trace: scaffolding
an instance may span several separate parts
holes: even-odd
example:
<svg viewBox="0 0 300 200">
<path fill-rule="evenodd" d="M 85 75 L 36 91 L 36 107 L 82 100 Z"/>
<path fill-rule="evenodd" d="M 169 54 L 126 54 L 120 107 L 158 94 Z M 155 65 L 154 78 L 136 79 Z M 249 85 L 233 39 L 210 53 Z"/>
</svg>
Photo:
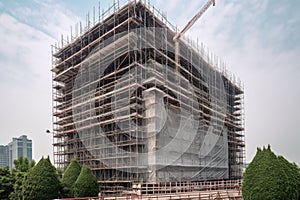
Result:
<svg viewBox="0 0 300 200">
<path fill-rule="evenodd" d="M 102 191 L 108 194 L 132 188 L 140 183 L 142 194 L 159 193 L 160 189 L 148 190 L 149 184 L 170 183 L 199 182 L 211 180 L 241 180 L 245 155 L 244 130 L 243 88 L 240 82 L 226 70 L 225 64 L 201 45 L 187 38 L 183 38 L 179 41 L 180 49 L 179 55 L 180 59 L 178 72 L 176 69 L 174 43 L 172 39 L 177 31 L 164 15 L 148 2 L 136 1 L 127 1 L 122 7 L 118 0 L 106 11 L 99 12 L 98 22 L 95 18 L 95 11 L 93 25 L 88 16 L 85 29 L 80 25 L 66 42 L 62 37 L 60 45 L 56 44 L 52 47 L 53 97 L 53 130 L 54 164 L 64 170 L 74 157 L 82 164 L 90 166 L 98 179 Z"/>
</svg>

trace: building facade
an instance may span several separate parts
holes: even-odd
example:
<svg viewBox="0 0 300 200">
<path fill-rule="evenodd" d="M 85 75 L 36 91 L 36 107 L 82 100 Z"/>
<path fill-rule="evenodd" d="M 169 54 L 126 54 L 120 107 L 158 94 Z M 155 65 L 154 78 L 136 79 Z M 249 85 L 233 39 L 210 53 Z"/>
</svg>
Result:
<svg viewBox="0 0 300 200">
<path fill-rule="evenodd" d="M 120 188 L 129 188 L 133 185 L 152 183 L 156 184 L 169 182 L 176 183 L 213 180 L 240 179 L 242 175 L 244 156 L 243 87 L 211 53 L 207 52 L 204 47 L 184 38 L 179 41 L 179 58 L 176 62 L 174 38 L 176 30 L 161 13 L 152 6 L 140 1 L 132 1 L 121 7 L 117 4 L 99 16 L 100 21 L 91 26 L 90 21 L 84 31 L 80 28 L 77 37 L 66 44 L 53 46 L 53 98 L 54 162 L 58 168 L 65 169 L 73 157 L 81 163 L 91 167 L 102 187 L 101 191 L 114 191 Z"/>
<path fill-rule="evenodd" d="M 9 159 L 8 146 L 6 145 L 0 145 L 0 168 L 9 166 Z"/>
<path fill-rule="evenodd" d="M 28 139 L 26 135 L 23 135 L 17 138 L 13 138 L 11 142 L 8 145 L 8 165 L 11 170 L 14 166 L 14 165 L 13 161 L 17 159 L 22 156 L 23 158 L 27 158 L 30 162 L 32 159 L 32 140 Z"/>
</svg>

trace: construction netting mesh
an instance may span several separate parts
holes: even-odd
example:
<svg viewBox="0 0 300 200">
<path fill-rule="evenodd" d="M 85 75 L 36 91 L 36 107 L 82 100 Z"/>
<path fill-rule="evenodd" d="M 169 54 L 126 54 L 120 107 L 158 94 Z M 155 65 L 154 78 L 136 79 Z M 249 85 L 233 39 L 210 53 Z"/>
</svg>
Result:
<svg viewBox="0 0 300 200">
<path fill-rule="evenodd" d="M 76 130 L 85 149 L 89 155 L 89 159 L 95 162 L 102 170 L 114 169 L 120 173 L 105 175 L 112 179 L 117 180 L 126 179 L 125 175 L 132 175 L 134 180 L 153 181 L 186 181 L 229 178 L 228 129 L 225 123 L 226 113 L 231 112 L 228 100 L 236 95 L 224 87 L 224 77 L 213 67 L 209 61 L 204 59 L 204 51 L 190 47 L 185 42 L 180 42 L 179 68 L 176 70 L 174 43 L 172 39 L 174 34 L 165 28 L 140 28 L 129 30 L 105 39 L 99 44 L 95 45 L 89 55 L 81 64 L 74 83 L 72 101 L 72 113 L 75 124 Z"/>
</svg>

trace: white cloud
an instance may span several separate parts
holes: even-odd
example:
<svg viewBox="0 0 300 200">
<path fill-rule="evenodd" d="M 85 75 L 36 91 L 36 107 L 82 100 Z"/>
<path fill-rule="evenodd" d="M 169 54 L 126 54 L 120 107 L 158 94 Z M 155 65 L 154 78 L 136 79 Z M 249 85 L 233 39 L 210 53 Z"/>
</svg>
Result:
<svg viewBox="0 0 300 200">
<path fill-rule="evenodd" d="M 0 13 L 0 45 L 0 83 L 1 99 L 0 110 L 1 130 L 0 134 L 2 144 L 8 143 L 12 137 L 17 137 L 23 134 L 27 134 L 30 139 L 33 139 L 33 150 L 35 159 L 40 159 L 40 157 L 50 155 L 52 158 L 52 136 L 45 133 L 45 129 L 51 129 L 52 125 L 51 80 L 51 52 L 50 45 L 55 43 L 55 38 L 60 38 L 60 34 L 69 34 L 71 25 L 79 21 L 79 17 L 61 5 L 50 1 L 37 1 L 34 9 L 34 1 L 30 4 L 32 7 L 22 5 L 18 2 L 14 4 L 14 9 L 4 8 L 4 12 Z"/>
<path fill-rule="evenodd" d="M 45 63 L 45 61 L 49 61 L 50 44 L 50 43 L 54 41 L 50 37 L 43 33 L 34 29 L 27 25 L 19 22 L 11 16 L 4 13 L 0 15 L 0 22 L 2 25 L 0 29 L 0 34 L 6 37 L 0 37 L 0 43 L 2 44 L 0 50 L 0 55 L 2 56 L 1 69 L 1 80 L 7 79 L 11 79 L 15 81 L 20 81 L 24 83 L 24 80 L 21 79 L 27 75 L 33 72 L 38 74 L 33 75 L 43 75 L 42 71 L 43 67 L 42 67 L 37 64 Z M 50 66 L 48 62 L 45 67 Z"/>
<path fill-rule="evenodd" d="M 0 38 L 0 78 L 0 87 L 2 99 L 0 106 L 1 111 L 0 118 L 2 126 L 0 135 L 3 143 L 8 143 L 12 137 L 16 137 L 26 133 L 30 139 L 33 139 L 34 150 L 34 158 L 38 159 L 42 156 L 52 155 L 52 136 L 45 133 L 45 129 L 51 129 L 52 125 L 51 80 L 51 52 L 50 45 L 56 41 L 52 38 L 60 38 L 60 34 L 69 34 L 71 25 L 80 19 L 71 12 L 60 5 L 52 2 L 36 1 L 38 9 L 23 7 L 18 3 L 10 15 L 5 12 L 0 14 L 0 35 L 5 36 Z"/>
<path fill-rule="evenodd" d="M 282 6 L 278 7 L 277 8 L 273 10 L 273 14 L 278 15 L 280 15 L 286 13 L 286 7 Z"/>
<path fill-rule="evenodd" d="M 71 26 L 75 27 L 75 23 L 81 21 L 80 17 L 79 17 L 61 4 L 54 1 L 48 0 L 50 1 L 34 1 L 37 8 L 33 8 L 25 7 L 19 4 L 17 4 L 15 9 L 12 12 L 15 17 L 21 16 L 24 18 L 19 18 L 19 20 L 24 22 L 29 23 L 34 27 L 45 32 L 55 39 L 60 39 L 61 34 L 69 36 L 71 31 Z"/>
<path fill-rule="evenodd" d="M 5 35 L 5 37 L 0 37 L 0 54 L 1 58 L 0 69 L 1 82 L 0 80 L 1 100 L 0 108 L 1 112 L 0 116 L 1 124 L 1 138 L 3 143 L 8 143 L 12 137 L 17 137 L 23 134 L 27 134 L 30 139 L 33 139 L 34 158 L 38 159 L 43 155 L 51 154 L 51 138 L 44 133 L 47 128 L 51 127 L 51 97 L 50 48 L 50 44 L 54 41 L 49 36 L 25 24 L 19 22 L 11 16 L 6 14 L 0 14 L 0 22 L 2 25 L 0 28 L 0 35 Z"/>
</svg>

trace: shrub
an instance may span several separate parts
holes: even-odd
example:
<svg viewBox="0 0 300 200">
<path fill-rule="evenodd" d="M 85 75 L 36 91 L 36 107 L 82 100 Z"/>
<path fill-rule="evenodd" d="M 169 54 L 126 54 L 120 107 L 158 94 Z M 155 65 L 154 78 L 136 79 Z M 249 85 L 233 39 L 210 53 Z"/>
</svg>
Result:
<svg viewBox="0 0 300 200">
<path fill-rule="evenodd" d="M 262 150 L 258 148 L 255 156 L 249 165 L 246 170 L 243 178 L 242 189 L 242 195 L 245 200 L 275 200 L 273 199 L 282 200 L 287 200 L 285 199 L 294 200 L 298 200 L 300 195 L 299 196 L 300 179 L 299 168 L 294 164 L 289 163 L 286 159 L 281 156 L 276 156 L 271 150 L 270 146 L 267 148 L 263 148 Z"/>
<path fill-rule="evenodd" d="M 73 159 L 69 165 L 66 170 L 63 174 L 62 180 L 61 180 L 63 188 L 63 197 L 74 197 L 74 194 L 72 188 L 73 188 L 76 181 L 81 171 L 81 168 L 77 160 Z"/>
<path fill-rule="evenodd" d="M 42 158 L 28 173 L 24 181 L 23 186 L 23 198 L 27 200 L 48 199 L 54 199 L 58 197 L 60 189 L 60 182 L 57 175 L 55 167 L 50 162 L 49 158 L 46 159 Z"/>
<path fill-rule="evenodd" d="M 75 197 L 93 197 L 98 195 L 99 190 L 97 180 L 95 176 L 93 174 L 90 168 L 86 166 L 83 166 L 81 170 L 80 174 L 77 179 L 74 186 L 74 191 Z"/>
</svg>

